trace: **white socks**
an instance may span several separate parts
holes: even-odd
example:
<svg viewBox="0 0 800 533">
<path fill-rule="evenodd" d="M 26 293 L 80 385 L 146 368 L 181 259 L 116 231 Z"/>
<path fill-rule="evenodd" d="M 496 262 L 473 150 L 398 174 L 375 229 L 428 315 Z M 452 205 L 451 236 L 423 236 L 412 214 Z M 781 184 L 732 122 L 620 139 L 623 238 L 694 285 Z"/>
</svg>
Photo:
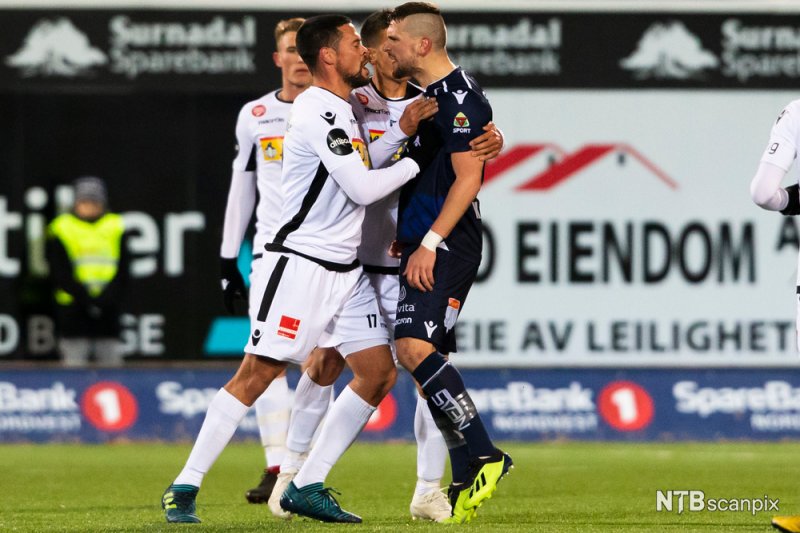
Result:
<svg viewBox="0 0 800 533">
<path fill-rule="evenodd" d="M 200 487 L 203 478 L 232 437 L 239 424 L 247 412 L 249 407 L 242 403 L 223 388 L 219 390 L 209 405 L 206 416 L 187 462 L 184 468 L 175 480 L 173 484 L 184 484 Z"/>
<path fill-rule="evenodd" d="M 299 488 L 318 482 L 323 482 L 333 466 L 357 437 L 376 408 L 370 405 L 360 397 L 348 386 L 342 392 L 330 411 L 321 431 L 318 444 L 311 452 L 307 460 L 294 479 L 295 485 Z"/>
<path fill-rule="evenodd" d="M 262 446 L 264 447 L 267 467 L 275 467 L 280 465 L 284 458 L 286 451 L 285 445 L 289 423 L 289 417 L 291 410 L 291 397 L 286 377 L 282 376 L 273 380 L 267 389 L 254 403 Z"/>
<path fill-rule="evenodd" d="M 421 495 L 440 489 L 440 482 L 444 474 L 446 460 L 448 452 L 444 439 L 434 421 L 426 400 L 418 395 L 414 423 L 414 431 L 417 444 L 417 474 L 418 478 L 414 493 Z"/>
<path fill-rule="evenodd" d="M 317 384 L 310 379 L 307 372 L 304 372 L 297 385 L 294 398 L 294 403 L 291 413 L 291 421 L 286 441 L 286 446 L 290 452 L 295 452 L 295 456 L 309 451 L 313 437 L 322 419 L 328 411 L 333 390 L 333 385 L 323 387 Z M 301 465 L 293 465 L 297 469 Z"/>
</svg>

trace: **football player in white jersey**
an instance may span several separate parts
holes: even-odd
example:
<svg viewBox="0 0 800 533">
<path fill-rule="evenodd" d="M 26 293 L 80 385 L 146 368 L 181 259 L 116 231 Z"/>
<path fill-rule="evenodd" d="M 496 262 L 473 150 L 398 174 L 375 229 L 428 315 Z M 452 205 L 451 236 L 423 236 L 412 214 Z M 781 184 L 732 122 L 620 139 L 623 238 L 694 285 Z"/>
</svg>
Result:
<svg viewBox="0 0 800 533">
<path fill-rule="evenodd" d="M 374 292 L 356 258 L 365 206 L 382 198 L 413 178 L 428 162 L 435 148 L 430 138 L 420 139 L 408 156 L 386 169 L 367 171 L 356 149 L 363 142 L 347 99 L 352 89 L 369 81 L 362 73 L 368 57 L 359 36 L 347 16 L 325 15 L 309 18 L 297 32 L 297 49 L 315 78 L 312 86 L 295 99 L 284 141 L 281 191 L 283 202 L 280 220 L 255 271 L 250 295 L 251 335 L 239 370 L 211 401 L 207 414 L 186 465 L 161 498 L 168 522 L 198 522 L 195 500 L 204 476 L 228 442 L 251 405 L 284 370 L 289 362 L 302 363 L 314 346 L 333 347 L 346 358 L 355 376 L 333 405 L 319 437 L 325 446 L 316 446 L 281 498 L 281 507 L 291 512 L 330 522 L 361 522 L 360 517 L 343 510 L 322 483 L 333 465 L 354 440 L 396 379 L 396 371 L 389 346 L 388 332 L 381 319 Z"/>
<path fill-rule="evenodd" d="M 756 173 L 751 182 L 751 197 L 755 203 L 766 210 L 777 211 L 784 215 L 793 216 L 800 214 L 800 191 L 796 182 L 784 188 L 780 184 L 796 159 L 800 142 L 800 100 L 793 100 L 781 111 L 772 127 L 768 144 L 762 156 Z M 778 530 L 790 533 L 800 533 L 800 515 L 775 516 L 771 523 Z M 798 339 L 798 348 L 800 348 L 800 257 L 798 257 L 797 301 L 798 307 L 796 318 Z"/>
</svg>

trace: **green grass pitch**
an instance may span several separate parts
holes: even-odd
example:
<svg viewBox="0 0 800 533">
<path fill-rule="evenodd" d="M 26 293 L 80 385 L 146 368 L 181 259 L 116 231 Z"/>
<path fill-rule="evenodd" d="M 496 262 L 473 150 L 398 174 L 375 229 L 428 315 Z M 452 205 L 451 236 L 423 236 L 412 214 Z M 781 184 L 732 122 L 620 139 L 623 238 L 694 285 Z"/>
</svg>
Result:
<svg viewBox="0 0 800 533">
<path fill-rule="evenodd" d="M 445 528 L 487 532 L 671 531 L 684 532 L 772 531 L 769 512 L 656 512 L 656 490 L 703 490 L 707 498 L 779 498 L 781 515 L 800 513 L 800 477 L 798 471 L 799 443 L 653 443 L 550 443 L 534 444 L 507 443 L 504 447 L 513 455 L 516 467 L 470 525 L 454 526 L 412 522 L 407 510 L 415 479 L 415 447 L 410 444 L 358 444 L 352 447 L 329 476 L 329 484 L 340 490 L 343 507 L 364 517 L 363 525 L 331 525 L 296 519 L 288 523 L 271 518 L 266 507 L 247 504 L 242 493 L 257 482 L 263 459 L 260 447 L 256 443 L 230 444 L 207 477 L 198 498 L 198 513 L 204 522 L 199 525 L 166 525 L 159 504 L 161 493 L 178 472 L 189 452 L 189 445 L 128 443 L 105 445 L 0 445 L 0 531 L 188 531 L 282 531 L 311 532 L 341 529 L 389 532 L 424 532 Z"/>
</svg>

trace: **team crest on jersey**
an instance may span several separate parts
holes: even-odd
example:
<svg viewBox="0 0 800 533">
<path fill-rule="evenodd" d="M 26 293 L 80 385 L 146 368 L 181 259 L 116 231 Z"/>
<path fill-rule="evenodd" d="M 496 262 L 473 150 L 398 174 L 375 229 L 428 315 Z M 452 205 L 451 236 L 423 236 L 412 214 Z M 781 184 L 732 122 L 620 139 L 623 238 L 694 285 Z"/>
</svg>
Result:
<svg viewBox="0 0 800 533">
<path fill-rule="evenodd" d="M 357 98 L 361 104 L 366 106 L 369 102 L 369 100 L 367 96 L 360 93 L 356 93 Z"/>
<path fill-rule="evenodd" d="M 251 112 L 252 112 L 253 116 L 258 117 L 259 117 L 263 116 L 266 112 L 266 107 L 263 105 L 257 105 L 252 108 Z"/>
<path fill-rule="evenodd" d="M 259 139 L 262 154 L 265 161 L 281 161 L 283 156 L 283 137 L 264 137 Z"/>
<path fill-rule="evenodd" d="M 354 138 L 352 141 L 352 146 L 358 153 L 362 160 L 365 166 L 369 169 L 370 167 L 369 154 L 366 145 L 362 139 L 358 138 Z"/>
<path fill-rule="evenodd" d="M 284 315 L 282 315 L 280 319 L 277 335 L 294 340 L 296 337 L 301 321 L 298 319 Z"/>
</svg>

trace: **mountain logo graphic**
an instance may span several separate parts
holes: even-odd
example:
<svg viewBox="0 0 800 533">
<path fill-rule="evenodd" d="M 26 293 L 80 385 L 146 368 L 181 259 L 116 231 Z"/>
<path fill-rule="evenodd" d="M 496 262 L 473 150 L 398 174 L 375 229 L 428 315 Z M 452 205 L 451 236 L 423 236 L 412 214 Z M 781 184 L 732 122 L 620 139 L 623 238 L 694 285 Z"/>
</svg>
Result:
<svg viewBox="0 0 800 533">
<path fill-rule="evenodd" d="M 102 51 L 92 46 L 87 36 L 73 25 L 68 18 L 59 18 L 54 21 L 42 19 L 32 27 L 19 50 L 5 59 L 7 65 L 19 69 L 24 77 L 40 76 L 56 76 L 73 77 L 90 73 L 93 67 L 106 64 L 109 60 Z"/>
<path fill-rule="evenodd" d="M 718 67 L 719 61 L 715 55 L 704 48 L 699 38 L 688 30 L 684 24 L 678 21 L 674 21 L 667 23 L 656 23 L 650 26 L 641 37 L 634 52 L 620 61 L 620 67 L 633 72 L 638 79 L 656 78 L 688 79 L 702 77 L 705 70 Z"/>
</svg>

